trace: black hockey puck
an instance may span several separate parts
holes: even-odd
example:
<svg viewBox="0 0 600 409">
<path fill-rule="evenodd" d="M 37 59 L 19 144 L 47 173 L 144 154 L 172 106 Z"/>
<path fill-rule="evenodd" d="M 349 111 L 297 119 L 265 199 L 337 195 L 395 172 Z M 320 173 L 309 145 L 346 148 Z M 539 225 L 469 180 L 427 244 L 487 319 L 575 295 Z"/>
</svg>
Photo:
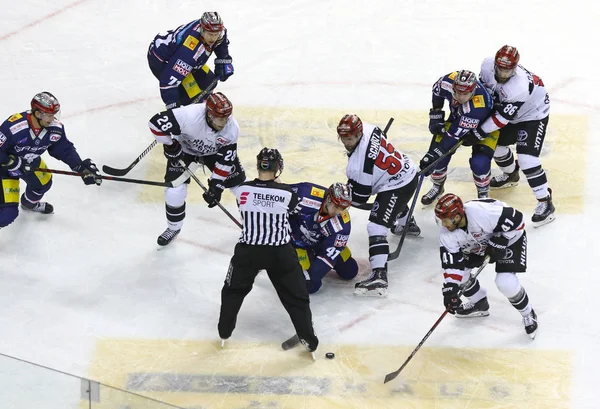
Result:
<svg viewBox="0 0 600 409">
<path fill-rule="evenodd" d="M 333 359 L 335 356 L 336 355 L 332 352 L 327 352 L 325 355 L 326 358 L 329 359 Z"/>
</svg>

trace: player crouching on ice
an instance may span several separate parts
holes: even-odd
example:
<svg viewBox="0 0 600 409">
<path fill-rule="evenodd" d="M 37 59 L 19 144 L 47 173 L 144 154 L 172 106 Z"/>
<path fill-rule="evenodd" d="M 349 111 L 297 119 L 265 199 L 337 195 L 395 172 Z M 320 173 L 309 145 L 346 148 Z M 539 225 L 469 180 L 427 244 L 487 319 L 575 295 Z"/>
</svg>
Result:
<svg viewBox="0 0 600 409">
<path fill-rule="evenodd" d="M 321 288 L 323 277 L 331 270 L 335 270 L 340 279 L 349 280 L 355 278 L 358 272 L 358 264 L 352 256 L 347 244 L 351 228 L 350 217 L 346 209 L 351 205 L 352 197 L 350 186 L 337 182 L 331 185 L 328 189 L 322 186 L 307 182 L 290 185 L 292 189 L 300 198 L 300 211 L 290 217 L 290 224 L 292 231 L 292 243 L 296 250 L 299 261 L 303 269 L 309 294 L 314 294 Z"/>
<path fill-rule="evenodd" d="M 98 185 L 102 183 L 97 167 L 91 159 L 82 160 L 71 142 L 67 139 L 64 126 L 58 119 L 60 111 L 60 104 L 55 96 L 48 92 L 42 92 L 35 95 L 31 102 L 31 110 L 15 114 L 10 117 L 0 125 L 0 185 L 0 228 L 7 226 L 17 218 L 20 188 L 18 180 L 23 179 L 27 185 L 26 191 L 20 198 L 22 209 L 45 214 L 53 213 L 54 208 L 50 203 L 41 201 L 45 193 L 49 191 L 52 185 L 52 177 L 50 173 L 34 170 L 47 168 L 41 156 L 46 151 L 53 157 L 65 163 L 74 171 L 80 173 L 85 185 Z"/>
<path fill-rule="evenodd" d="M 490 263 L 496 263 L 496 285 L 502 294 L 506 296 L 515 309 L 522 315 L 526 333 L 533 339 L 538 327 L 536 314 L 531 305 L 527 293 L 520 283 L 516 273 L 526 273 L 527 240 L 522 213 L 502 202 L 492 199 L 481 199 L 464 202 L 456 195 L 449 193 L 441 197 L 435 207 L 435 215 L 438 222 L 442 226 L 440 234 L 440 254 L 444 274 L 443 297 L 445 307 L 458 318 L 489 316 L 489 306 L 485 289 L 481 287 L 477 279 L 470 281 L 471 269 L 480 267 L 488 255 Z M 458 293 L 462 285 L 466 286 L 464 294 L 469 300 L 462 304 Z"/>
</svg>

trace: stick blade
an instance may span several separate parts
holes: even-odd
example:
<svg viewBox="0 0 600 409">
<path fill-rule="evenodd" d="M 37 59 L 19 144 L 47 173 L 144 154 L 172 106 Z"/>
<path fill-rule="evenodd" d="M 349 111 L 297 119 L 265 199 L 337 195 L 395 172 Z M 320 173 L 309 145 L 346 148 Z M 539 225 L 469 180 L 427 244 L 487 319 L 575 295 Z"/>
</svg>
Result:
<svg viewBox="0 0 600 409">
<path fill-rule="evenodd" d="M 283 350 L 288 350 L 293 348 L 299 344 L 300 342 L 299 338 L 297 334 L 296 334 L 290 338 L 282 343 L 281 346 Z"/>
<path fill-rule="evenodd" d="M 129 172 L 130 168 L 122 169 L 116 169 L 105 165 L 102 166 L 102 171 L 107 174 L 109 175 L 116 176 L 120 176 L 118 177 L 124 176 Z"/>
<path fill-rule="evenodd" d="M 399 375 L 399 370 L 392 372 L 386 375 L 384 380 L 384 384 L 389 382 L 393 380 Z"/>
</svg>

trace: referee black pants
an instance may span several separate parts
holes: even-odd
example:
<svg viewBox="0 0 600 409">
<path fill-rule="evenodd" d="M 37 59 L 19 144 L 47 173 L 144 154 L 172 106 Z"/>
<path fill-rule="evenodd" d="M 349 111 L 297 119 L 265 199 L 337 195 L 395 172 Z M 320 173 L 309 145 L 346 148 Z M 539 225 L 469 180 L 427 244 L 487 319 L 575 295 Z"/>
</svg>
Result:
<svg viewBox="0 0 600 409">
<path fill-rule="evenodd" d="M 315 350 L 319 342 L 314 332 L 308 294 L 304 275 L 298 260 L 296 252 L 290 243 L 282 246 L 255 246 L 239 243 L 236 246 L 222 291 L 222 301 L 218 329 L 221 338 L 228 339 L 231 335 L 235 327 L 238 314 L 244 299 L 251 290 L 256 276 L 261 269 L 265 269 L 278 295 L 281 302 L 288 313 L 295 329 L 300 339 L 305 341 L 309 349 Z"/>
</svg>

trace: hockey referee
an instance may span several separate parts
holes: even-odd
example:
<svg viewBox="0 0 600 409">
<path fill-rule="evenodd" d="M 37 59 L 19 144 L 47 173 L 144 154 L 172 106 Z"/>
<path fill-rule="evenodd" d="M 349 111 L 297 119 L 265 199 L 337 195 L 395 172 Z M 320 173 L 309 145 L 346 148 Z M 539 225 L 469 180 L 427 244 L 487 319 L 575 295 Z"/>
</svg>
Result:
<svg viewBox="0 0 600 409">
<path fill-rule="evenodd" d="M 257 156 L 258 179 L 242 183 L 236 191 L 237 200 L 242 219 L 243 230 L 232 257 L 221 294 L 222 300 L 218 328 L 222 343 L 231 336 L 236 324 L 237 316 L 246 295 L 251 291 L 255 278 L 261 269 L 265 269 L 282 303 L 290 317 L 300 340 L 311 353 L 318 347 L 318 339 L 314 332 L 308 294 L 304 275 L 291 241 L 290 235 L 289 214 L 295 212 L 299 202 L 298 196 L 286 185 L 274 181 L 284 169 L 282 156 L 277 149 L 263 148 Z"/>
</svg>

